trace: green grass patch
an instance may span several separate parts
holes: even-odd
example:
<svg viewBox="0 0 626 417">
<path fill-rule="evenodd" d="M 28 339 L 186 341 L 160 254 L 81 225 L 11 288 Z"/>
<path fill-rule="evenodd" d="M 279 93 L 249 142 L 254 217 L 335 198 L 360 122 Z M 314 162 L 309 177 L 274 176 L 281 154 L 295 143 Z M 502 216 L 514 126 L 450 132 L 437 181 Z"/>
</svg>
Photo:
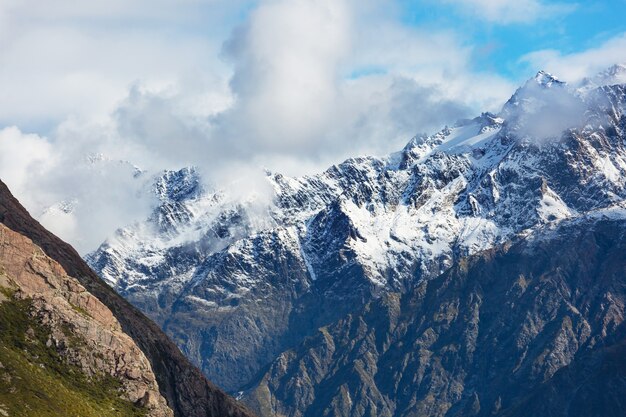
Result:
<svg viewBox="0 0 626 417">
<path fill-rule="evenodd" d="M 107 374 L 88 379 L 79 367 L 67 364 L 53 346 L 45 346 L 51 332 L 30 316 L 32 305 L 30 300 L 10 299 L 0 303 L 0 391 L 0 409 L 6 411 L 9 416 L 48 417 L 118 417 L 123 416 L 136 417 L 145 416 L 146 410 L 136 406 L 130 402 L 119 398 L 120 382 Z M 71 343 L 80 343 L 75 335 Z"/>
<path fill-rule="evenodd" d="M 73 310 L 77 312 L 83 316 L 87 318 L 93 318 L 89 312 L 83 308 L 70 302 L 69 303 L 70 305 Z"/>
<path fill-rule="evenodd" d="M 13 289 L 1 286 L 0 287 L 0 293 L 1 293 L 8 298 L 13 298 L 15 294 L 15 290 Z"/>
</svg>

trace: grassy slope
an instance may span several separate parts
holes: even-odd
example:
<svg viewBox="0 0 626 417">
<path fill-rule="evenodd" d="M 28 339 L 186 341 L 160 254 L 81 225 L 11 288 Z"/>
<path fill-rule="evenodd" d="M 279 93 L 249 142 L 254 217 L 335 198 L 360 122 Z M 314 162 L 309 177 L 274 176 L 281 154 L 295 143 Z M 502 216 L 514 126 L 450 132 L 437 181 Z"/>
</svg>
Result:
<svg viewBox="0 0 626 417">
<path fill-rule="evenodd" d="M 8 416 L 49 417 L 105 417 L 122 416 L 137 417 L 145 415 L 143 411 L 129 402 L 119 398 L 119 383 L 109 375 L 89 379 L 77 367 L 66 364 L 55 348 L 46 346 L 50 330 L 38 324 L 30 315 L 31 304 L 29 300 L 17 300 L 12 298 L 9 292 L 3 289 L 2 293 L 9 298 L 0 304 L 0 417 Z M 69 342 L 76 343 L 76 339 Z"/>
</svg>

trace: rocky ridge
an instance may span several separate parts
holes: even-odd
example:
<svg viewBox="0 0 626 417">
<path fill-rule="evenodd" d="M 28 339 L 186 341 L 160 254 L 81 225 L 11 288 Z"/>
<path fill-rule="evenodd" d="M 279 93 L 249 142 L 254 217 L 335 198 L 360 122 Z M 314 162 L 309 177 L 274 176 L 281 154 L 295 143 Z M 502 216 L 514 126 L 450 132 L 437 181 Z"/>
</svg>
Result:
<svg viewBox="0 0 626 417">
<path fill-rule="evenodd" d="M 268 173 L 267 180 L 273 190 L 273 203 L 261 206 L 257 201 L 232 201 L 226 192 L 201 186 L 200 173 L 193 169 L 165 173 L 154 185 L 160 203 L 147 221 L 122 229 L 86 259 L 120 293 L 155 319 L 202 370 L 229 390 L 250 392 L 250 384 L 259 387 L 259 378 L 269 378 L 265 387 L 270 396 L 287 377 L 265 373 L 266 367 L 321 329 L 360 311 L 376 299 L 413 291 L 468 257 L 494 249 L 551 224 L 582 217 L 620 204 L 626 196 L 625 86 L 620 81 L 618 68 L 580 86 L 571 86 L 542 71 L 519 88 L 498 114 L 486 113 L 474 119 L 462 121 L 435 134 L 415 136 L 401 151 L 382 158 L 353 158 L 318 175 L 293 178 Z M 303 413 L 307 410 L 287 404 L 284 412 Z M 368 415 L 374 408 L 368 406 L 354 411 L 354 415 Z M 344 394 L 351 398 L 356 393 L 347 387 Z M 262 400 L 255 405 L 267 412 Z M 378 401 L 370 391 L 368 401 Z"/>
<path fill-rule="evenodd" d="M 624 257 L 626 249 L 626 210 L 619 208 L 595 216 L 540 229 L 530 236 L 464 259 L 440 276 L 422 283 L 405 295 L 388 294 L 369 304 L 361 311 L 320 329 L 297 348 L 280 354 L 256 385 L 245 394 L 263 416 L 510 416 L 620 416 L 626 411 L 626 404 L 622 399 L 626 393 L 624 359 L 619 357 L 626 343 L 626 290 Z"/>
</svg>

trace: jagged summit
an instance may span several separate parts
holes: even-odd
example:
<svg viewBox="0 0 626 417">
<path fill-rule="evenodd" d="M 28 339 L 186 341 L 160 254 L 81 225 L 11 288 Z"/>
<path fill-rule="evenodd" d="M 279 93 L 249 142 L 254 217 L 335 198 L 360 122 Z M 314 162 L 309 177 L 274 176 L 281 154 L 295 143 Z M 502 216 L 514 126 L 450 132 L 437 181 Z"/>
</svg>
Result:
<svg viewBox="0 0 626 417">
<path fill-rule="evenodd" d="M 565 85 L 566 83 L 560 80 L 556 77 L 546 71 L 540 70 L 533 79 L 539 85 L 546 88 L 552 87 L 554 85 Z"/>
<path fill-rule="evenodd" d="M 626 83 L 626 64 L 616 64 L 592 77 L 584 78 L 581 82 L 578 90 L 583 94 L 594 89 L 595 88 L 603 86 L 609 86 L 622 84 Z"/>
<path fill-rule="evenodd" d="M 202 186 L 200 174 L 196 167 L 187 167 L 177 171 L 164 171 L 155 182 L 153 188 L 155 194 L 160 201 L 173 201 L 178 202 L 198 198 L 204 191 Z"/>
<path fill-rule="evenodd" d="M 529 80 L 512 95 L 497 115 L 505 120 L 503 132 L 509 133 L 509 137 L 525 140 L 538 141 L 555 140 L 572 129 L 580 129 L 587 125 L 592 129 L 603 128 L 615 122 L 620 116 L 621 110 L 614 107 L 622 106 L 623 86 L 626 78 L 619 80 L 620 66 L 616 66 L 593 77 L 572 85 L 559 81 L 550 74 L 540 71 L 537 77 Z M 611 77 L 607 74 L 618 74 Z"/>
<path fill-rule="evenodd" d="M 403 291 L 440 274 L 461 258 L 499 245 L 512 238 L 544 226 L 620 203 L 626 196 L 626 150 L 624 146 L 624 85 L 595 88 L 582 95 L 547 73 L 542 73 L 539 82 L 533 79 L 514 94 L 498 115 L 488 114 L 447 127 L 432 135 L 421 135 L 411 140 L 403 150 L 389 157 L 352 158 L 319 174 L 294 178 L 276 174 L 266 176 L 274 196 L 268 207 L 256 207 L 226 197 L 228 190 L 209 190 L 196 187 L 198 174 L 193 169 L 167 173 L 154 181 L 161 184 L 160 203 L 146 222 L 124 228 L 86 259 L 112 286 L 160 323 L 205 373 L 233 392 L 251 381 L 258 371 L 291 344 L 386 292 Z"/>
<path fill-rule="evenodd" d="M 618 63 L 608 68 L 605 72 L 608 74 L 612 76 L 620 75 L 626 73 L 626 63 Z"/>
</svg>

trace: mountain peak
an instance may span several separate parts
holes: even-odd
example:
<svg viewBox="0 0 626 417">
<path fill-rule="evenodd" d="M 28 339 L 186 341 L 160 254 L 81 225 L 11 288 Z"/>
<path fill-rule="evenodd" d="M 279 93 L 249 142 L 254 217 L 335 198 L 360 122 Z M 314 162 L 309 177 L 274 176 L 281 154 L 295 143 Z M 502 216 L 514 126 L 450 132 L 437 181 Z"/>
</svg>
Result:
<svg viewBox="0 0 626 417">
<path fill-rule="evenodd" d="M 180 192 L 181 204 L 165 199 L 148 220 L 121 230 L 125 237 L 89 255 L 89 262 L 129 300 L 151 314 L 178 339 L 181 348 L 200 363 L 207 375 L 260 410 L 260 416 L 347 415 L 362 417 L 365 409 L 381 416 L 421 415 L 449 380 L 469 392 L 490 378 L 471 379 L 466 376 L 491 372 L 490 364 L 475 360 L 474 348 L 490 353 L 503 339 L 483 340 L 482 289 L 471 298 L 477 302 L 461 316 L 456 314 L 467 298 L 455 275 L 437 288 L 450 288 L 450 296 L 444 308 L 430 283 L 459 260 L 481 253 L 507 252 L 511 241 L 613 205 L 626 200 L 625 136 L 620 124 L 626 97 L 611 89 L 601 89 L 587 102 L 557 78 L 542 70 L 516 91 L 499 115 L 487 113 L 470 120 L 462 120 L 431 135 L 418 135 L 400 152 L 385 158 L 363 157 L 349 159 L 320 173 L 296 178 L 272 176 L 273 201 L 261 211 L 226 196 L 214 204 L 202 196 Z M 568 323 L 568 328 L 582 329 L 566 356 L 561 350 L 564 320 L 574 310 L 564 309 L 562 316 L 550 324 L 554 338 L 546 338 L 545 332 L 515 325 L 502 334 L 511 342 L 499 366 L 504 376 L 522 362 L 527 385 L 516 385 L 519 380 L 503 378 L 511 395 L 498 400 L 498 389 L 485 388 L 479 403 L 454 391 L 436 402 L 442 407 L 429 414 L 486 415 L 524 396 L 585 349 L 589 328 Z M 386 317 L 373 310 L 372 331 L 394 329 L 407 304 L 397 298 L 397 293 L 414 290 L 435 300 L 423 317 L 436 317 L 432 326 L 416 311 L 421 295 L 412 300 L 406 338 L 393 345 L 370 340 L 370 328 L 351 332 L 374 300 L 389 294 Z M 507 283 L 499 274 L 468 287 L 470 291 L 493 281 L 503 286 L 488 297 L 498 303 L 502 294 L 510 294 L 512 302 L 527 293 L 531 312 L 535 294 L 525 277 L 513 273 Z M 452 347 L 464 364 L 456 380 L 446 379 L 455 370 L 439 366 L 441 357 L 451 352 L 448 340 L 463 340 Z M 361 380 L 354 380 L 353 359 L 344 368 L 334 359 L 358 358 L 363 351 L 373 355 Z M 347 334 L 333 337 L 334 326 L 344 317 L 360 317 L 346 323 Z M 339 340 L 353 340 L 355 334 L 365 350 L 357 352 L 340 345 Z M 437 352 L 431 378 L 420 367 L 430 366 L 430 356 L 413 355 L 416 349 L 423 353 Z M 383 369 L 393 388 L 366 384 L 378 382 L 375 369 Z M 535 288 L 538 305 L 546 303 L 541 279 Z M 310 358 L 308 341 L 318 332 L 322 335 Z M 412 364 L 406 367 L 395 353 L 404 351 Z M 449 333 L 455 316 L 468 318 Z M 517 345 L 517 328 L 529 347 Z M 563 274 L 556 274 L 550 288 L 561 283 Z M 598 316 L 600 334 L 604 323 L 616 323 Z M 603 287 L 584 277 L 584 282 L 603 291 Z M 550 361 L 544 358 L 542 345 L 549 347 Z M 371 404 L 383 404 L 388 409 L 368 408 Z M 608 119 L 606 99 L 612 104 Z M 558 290 L 553 295 L 560 302 L 562 295 Z M 598 246 L 593 241 L 583 248 Z M 550 243 L 551 251 L 561 246 Z"/>
<path fill-rule="evenodd" d="M 541 70 L 535 75 L 534 79 L 536 83 L 543 87 L 548 88 L 554 85 L 565 85 L 566 83 L 560 80 L 556 77 L 549 73 L 543 70 Z"/>
<path fill-rule="evenodd" d="M 615 64 L 607 69 L 607 73 L 614 75 L 625 73 L 626 73 L 626 63 L 617 63 L 619 64 Z"/>
<path fill-rule="evenodd" d="M 196 167 L 191 166 L 175 171 L 166 170 L 156 181 L 154 185 L 154 191 L 158 198 L 163 201 L 167 200 L 172 201 L 181 201 L 185 199 L 193 198 L 199 196 L 203 190 L 202 187 L 200 174 Z"/>
<path fill-rule="evenodd" d="M 625 62 L 620 64 L 615 64 L 600 72 L 593 76 L 584 78 L 579 85 L 578 91 L 584 93 L 598 87 L 604 86 L 608 86 L 626 83 L 626 66 Z"/>
<path fill-rule="evenodd" d="M 621 84 L 626 82 L 626 64 L 616 64 L 603 71 L 596 75 L 595 81 L 605 85 L 616 84 Z"/>
</svg>

